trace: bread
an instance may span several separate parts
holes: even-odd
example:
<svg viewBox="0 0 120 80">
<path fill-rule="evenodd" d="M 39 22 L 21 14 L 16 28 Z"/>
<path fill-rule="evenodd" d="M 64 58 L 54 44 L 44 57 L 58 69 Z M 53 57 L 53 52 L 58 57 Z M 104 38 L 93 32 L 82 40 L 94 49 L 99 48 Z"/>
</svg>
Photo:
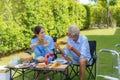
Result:
<svg viewBox="0 0 120 80">
<path fill-rule="evenodd" d="M 40 42 L 36 42 L 35 45 L 45 44 L 45 41 L 38 41 Z"/>
<path fill-rule="evenodd" d="M 37 58 L 38 62 L 44 62 L 45 60 L 45 58 L 43 57 L 39 57 Z"/>
<path fill-rule="evenodd" d="M 45 68 L 46 66 L 46 64 L 44 63 L 38 63 L 36 67 L 37 68 Z"/>
<path fill-rule="evenodd" d="M 57 62 L 51 65 L 53 66 L 50 67 L 55 68 L 61 65 L 61 63 L 59 62 Z"/>
<path fill-rule="evenodd" d="M 59 41 L 55 43 L 58 43 L 56 44 L 63 45 L 67 44 L 67 42 L 63 41 Z"/>
<path fill-rule="evenodd" d="M 20 59 L 23 63 L 24 61 L 27 62 L 31 62 L 33 58 L 33 56 L 28 54 L 21 56 Z"/>
</svg>

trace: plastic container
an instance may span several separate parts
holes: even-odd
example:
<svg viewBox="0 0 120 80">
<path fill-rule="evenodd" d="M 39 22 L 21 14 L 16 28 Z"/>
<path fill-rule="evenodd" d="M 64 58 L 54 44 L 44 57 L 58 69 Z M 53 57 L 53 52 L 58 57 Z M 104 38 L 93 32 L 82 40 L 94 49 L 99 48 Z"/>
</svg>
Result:
<svg viewBox="0 0 120 80">
<path fill-rule="evenodd" d="M 54 56 L 53 52 L 52 54 L 51 52 L 49 55 L 49 63 L 53 60 Z"/>
<path fill-rule="evenodd" d="M 46 54 L 44 63 L 47 65 L 48 65 L 48 60 L 49 56 L 47 55 Z"/>
<path fill-rule="evenodd" d="M 10 72 L 8 68 L 3 68 L 5 67 L 0 66 L 0 80 L 10 80 Z"/>
</svg>

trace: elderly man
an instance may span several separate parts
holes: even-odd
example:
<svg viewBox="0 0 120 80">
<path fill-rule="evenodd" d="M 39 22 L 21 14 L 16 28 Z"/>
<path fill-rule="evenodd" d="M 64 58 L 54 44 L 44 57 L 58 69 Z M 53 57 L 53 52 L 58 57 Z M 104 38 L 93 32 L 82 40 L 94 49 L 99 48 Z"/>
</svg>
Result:
<svg viewBox="0 0 120 80">
<path fill-rule="evenodd" d="M 89 48 L 89 44 L 87 39 L 88 38 L 82 35 L 80 35 L 80 29 L 76 26 L 73 25 L 69 27 L 68 32 L 68 38 L 66 47 L 64 51 L 57 45 L 55 45 L 60 51 L 64 57 L 67 57 L 70 53 L 72 55 L 71 59 L 72 63 L 77 64 L 81 65 L 80 66 L 80 80 L 84 80 L 84 76 L 86 68 L 86 65 L 89 60 L 91 57 Z"/>
</svg>

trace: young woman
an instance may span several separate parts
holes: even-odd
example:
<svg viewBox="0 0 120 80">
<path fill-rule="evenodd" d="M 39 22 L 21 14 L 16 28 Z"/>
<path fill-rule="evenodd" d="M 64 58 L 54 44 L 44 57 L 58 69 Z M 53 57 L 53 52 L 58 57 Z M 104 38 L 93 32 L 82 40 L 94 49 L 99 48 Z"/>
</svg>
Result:
<svg viewBox="0 0 120 80">
<path fill-rule="evenodd" d="M 46 57 L 45 56 L 45 55 L 51 53 L 49 54 L 53 54 L 54 45 L 54 41 L 53 41 L 52 37 L 49 36 L 45 34 L 45 31 L 43 27 L 41 26 L 36 26 L 34 29 L 34 34 L 35 34 L 32 38 L 30 47 L 31 47 L 35 54 L 35 58 L 36 58 L 40 56 Z"/>
</svg>

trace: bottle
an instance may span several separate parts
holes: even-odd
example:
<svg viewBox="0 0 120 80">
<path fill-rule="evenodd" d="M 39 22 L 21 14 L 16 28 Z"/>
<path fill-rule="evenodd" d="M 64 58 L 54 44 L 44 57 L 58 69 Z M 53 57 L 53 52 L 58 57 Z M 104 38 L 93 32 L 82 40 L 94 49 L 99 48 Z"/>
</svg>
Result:
<svg viewBox="0 0 120 80">
<path fill-rule="evenodd" d="M 50 62 L 53 61 L 54 55 L 55 54 L 51 53 L 49 55 Z"/>
<path fill-rule="evenodd" d="M 48 57 L 50 56 L 46 55 L 45 57 L 45 61 L 44 61 L 47 66 L 48 64 Z"/>
<path fill-rule="evenodd" d="M 48 63 L 50 63 L 53 59 L 54 55 L 52 50 L 50 50 L 47 46 L 46 49 L 45 49 L 47 53 L 48 57 Z"/>
</svg>

